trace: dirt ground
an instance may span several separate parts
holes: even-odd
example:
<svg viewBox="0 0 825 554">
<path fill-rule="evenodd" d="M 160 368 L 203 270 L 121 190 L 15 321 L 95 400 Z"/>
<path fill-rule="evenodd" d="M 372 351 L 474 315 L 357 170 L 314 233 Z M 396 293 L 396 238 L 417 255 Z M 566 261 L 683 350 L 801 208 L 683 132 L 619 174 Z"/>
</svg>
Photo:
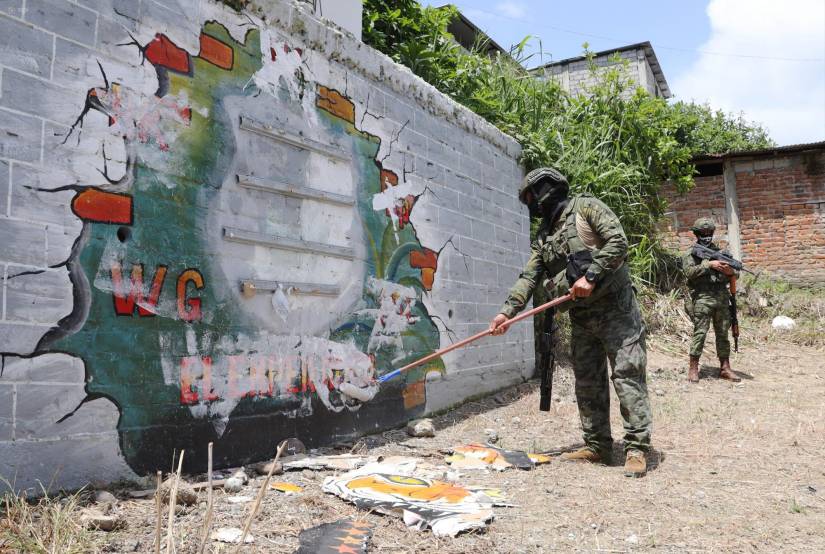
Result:
<svg viewBox="0 0 825 554">
<path fill-rule="evenodd" d="M 277 478 L 304 486 L 304 493 L 290 497 L 270 490 L 251 531 L 257 540 L 243 552 L 295 552 L 300 530 L 351 515 L 365 519 L 376 526 L 369 551 L 407 553 L 539 552 L 562 551 L 615 552 L 650 551 L 679 552 L 825 552 L 825 365 L 822 351 L 788 344 L 749 344 L 731 361 L 744 380 L 738 385 L 716 379 L 717 368 L 705 365 L 699 385 L 686 383 L 684 360 L 654 346 L 649 349 L 648 378 L 655 425 L 649 475 L 638 480 L 623 476 L 619 443 L 616 447 L 617 461 L 613 467 L 564 463 L 556 460 L 530 471 L 513 469 L 503 472 L 464 471 L 461 483 L 501 488 L 516 507 L 495 508 L 496 518 L 486 531 L 443 538 L 405 528 L 400 519 L 364 512 L 319 489 L 327 472 L 292 471 Z M 494 428 L 500 436 L 499 447 L 537 451 L 568 448 L 580 444 L 580 430 L 569 367 L 557 369 L 552 412 L 539 413 L 536 383 L 528 383 L 436 417 L 436 438 L 411 438 L 399 430 L 365 438 L 356 446 L 362 453 L 412 455 L 437 463 L 444 458 L 440 450 L 474 441 L 485 442 L 485 429 Z M 122 500 L 117 508 L 129 521 L 128 529 L 100 536 L 106 552 L 151 551 L 155 517 L 153 500 Z M 177 516 L 177 553 L 195 552 L 206 504 L 202 502 Z M 217 489 L 215 526 L 241 526 L 250 504 L 228 504 L 226 492 Z M 623 436 L 615 397 L 612 397 L 614 439 Z M 231 552 L 235 547 L 215 542 L 209 544 L 208 552 Z M 254 496 L 264 477 L 257 477 L 241 494 Z"/>
</svg>

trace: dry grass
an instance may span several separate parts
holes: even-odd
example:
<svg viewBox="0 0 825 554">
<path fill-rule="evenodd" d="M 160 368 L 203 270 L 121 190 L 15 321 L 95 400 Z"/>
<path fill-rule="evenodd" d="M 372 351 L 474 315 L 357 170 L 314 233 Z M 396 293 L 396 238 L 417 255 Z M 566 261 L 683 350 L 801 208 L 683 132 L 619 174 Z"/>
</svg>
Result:
<svg viewBox="0 0 825 554">
<path fill-rule="evenodd" d="M 50 497 L 46 495 L 36 501 L 30 501 L 23 497 L 8 493 L 3 496 L 2 501 L 3 512 L 0 521 L 0 552 L 35 554 L 84 554 L 97 551 L 103 542 L 102 537 L 84 528 L 79 522 L 79 512 L 84 494 L 81 492 L 61 497 Z"/>
</svg>

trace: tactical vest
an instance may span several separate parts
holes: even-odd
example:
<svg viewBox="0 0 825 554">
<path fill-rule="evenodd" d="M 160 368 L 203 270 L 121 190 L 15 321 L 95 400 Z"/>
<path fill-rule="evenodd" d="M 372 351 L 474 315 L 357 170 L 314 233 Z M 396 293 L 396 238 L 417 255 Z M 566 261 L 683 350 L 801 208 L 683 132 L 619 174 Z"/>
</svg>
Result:
<svg viewBox="0 0 825 554">
<path fill-rule="evenodd" d="M 565 274 L 569 255 L 584 251 L 596 251 L 604 245 L 604 240 L 589 228 L 583 218 L 576 218 L 587 196 L 577 196 L 570 199 L 568 205 L 560 216 L 556 231 L 544 226 L 539 230 L 537 240 L 545 268 L 543 285 L 554 298 L 567 293 L 570 287 Z M 627 264 L 623 261 L 620 267 L 601 279 L 589 297 L 577 299 L 574 303 L 579 306 L 586 306 L 612 292 L 630 284 L 630 277 Z"/>
</svg>

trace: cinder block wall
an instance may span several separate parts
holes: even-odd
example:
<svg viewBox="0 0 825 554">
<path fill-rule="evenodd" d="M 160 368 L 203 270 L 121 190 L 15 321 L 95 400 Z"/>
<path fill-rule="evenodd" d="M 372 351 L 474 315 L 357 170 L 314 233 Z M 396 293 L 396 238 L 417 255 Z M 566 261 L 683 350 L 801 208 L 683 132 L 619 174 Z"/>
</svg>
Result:
<svg viewBox="0 0 825 554">
<path fill-rule="evenodd" d="M 808 152 L 779 153 L 772 155 L 735 157 L 730 165 L 734 174 L 743 261 L 754 269 L 763 270 L 796 283 L 818 285 L 825 283 L 825 151 L 820 147 Z M 695 188 L 685 196 L 676 195 L 671 187 L 664 187 L 672 210 L 666 235 L 672 245 L 685 251 L 694 240 L 690 228 L 696 217 L 712 216 L 717 224 L 717 236 L 727 243 L 727 226 L 726 201 L 723 175 L 697 178 Z"/>
<path fill-rule="evenodd" d="M 487 326 L 530 250 L 528 216 L 515 198 L 521 173 L 517 143 L 352 36 L 323 24 L 291 1 L 257 0 L 244 15 L 211 0 L 7 0 L 0 2 L 0 308 L 0 474 L 20 490 L 41 482 L 63 488 L 145 474 L 167 467 L 173 451 L 185 449 L 188 470 L 203 469 L 207 443 L 214 442 L 218 466 L 236 465 L 270 456 L 278 440 L 294 435 L 310 445 L 334 442 L 406 420 L 521 380 L 533 373 L 533 347 L 529 323 L 445 357 L 375 389 L 371 379 Z"/>
</svg>

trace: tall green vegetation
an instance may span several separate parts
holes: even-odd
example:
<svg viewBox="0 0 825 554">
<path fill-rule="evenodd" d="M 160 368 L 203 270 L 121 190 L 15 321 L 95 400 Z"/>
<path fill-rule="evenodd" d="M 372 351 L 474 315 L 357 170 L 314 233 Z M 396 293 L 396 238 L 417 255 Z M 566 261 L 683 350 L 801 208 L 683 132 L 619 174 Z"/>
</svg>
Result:
<svg viewBox="0 0 825 554">
<path fill-rule="evenodd" d="M 662 183 L 668 180 L 683 193 L 692 186 L 695 168 L 690 159 L 697 154 L 767 146 L 772 144 L 763 128 L 701 105 L 678 103 L 672 105 L 628 84 L 619 60 L 611 69 L 595 71 L 598 80 L 583 96 L 570 96 L 553 81 L 539 80 L 522 68 L 529 60 L 523 55 L 528 38 L 510 52 L 519 64 L 504 55 L 494 59 L 480 53 L 481 49 L 469 52 L 457 44 L 446 29 L 456 14 L 455 9 L 423 7 L 414 0 L 364 0 L 363 40 L 406 66 L 429 83 L 514 137 L 523 146 L 522 162 L 528 170 L 541 165 L 554 165 L 567 175 L 574 192 L 590 192 L 604 201 L 619 215 L 632 243 L 631 261 L 637 278 L 666 287 L 671 281 L 673 265 L 655 240 L 655 227 L 667 206 L 659 193 Z"/>
</svg>

